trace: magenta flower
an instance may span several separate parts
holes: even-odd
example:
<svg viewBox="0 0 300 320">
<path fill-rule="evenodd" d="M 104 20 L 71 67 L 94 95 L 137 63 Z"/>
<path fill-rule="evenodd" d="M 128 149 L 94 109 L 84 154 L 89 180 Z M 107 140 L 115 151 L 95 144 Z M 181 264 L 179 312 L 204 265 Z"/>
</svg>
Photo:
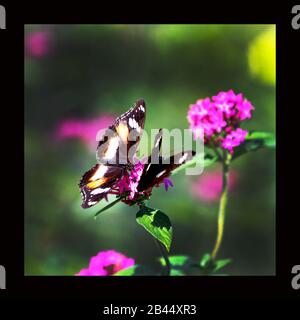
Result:
<svg viewBox="0 0 300 320">
<path fill-rule="evenodd" d="M 124 255 L 113 250 L 104 251 L 100 252 L 95 256 L 90 259 L 89 266 L 83 269 L 75 275 L 82 276 L 108 276 L 112 275 L 121 270 L 125 269 L 134 265 L 135 264 L 135 260 L 131 258 L 128 258 Z"/>
<path fill-rule="evenodd" d="M 127 170 L 125 173 L 118 183 L 116 187 L 117 188 L 119 189 L 119 193 L 121 194 L 125 192 L 129 192 L 128 200 L 134 200 L 138 195 L 138 191 L 137 189 L 140 178 L 143 172 L 144 165 L 142 162 L 138 161 L 134 166 L 132 170 L 128 174 Z"/>
<path fill-rule="evenodd" d="M 187 117 L 190 127 L 194 134 L 194 138 L 204 138 L 204 143 L 223 148 L 229 150 L 230 153 L 233 153 L 233 148 L 239 145 L 244 141 L 247 131 L 239 128 L 241 122 L 246 119 L 250 119 L 252 115 L 253 105 L 240 93 L 236 95 L 232 89 L 227 92 L 220 92 L 211 98 L 208 97 L 204 99 L 197 100 L 195 104 L 190 105 Z"/>
<path fill-rule="evenodd" d="M 52 36 L 50 32 L 48 31 L 35 31 L 37 32 L 32 32 L 27 34 L 25 37 L 25 49 L 28 56 L 35 58 L 41 58 L 47 55 L 50 51 L 52 47 Z"/>
<path fill-rule="evenodd" d="M 106 128 L 112 124 L 114 120 L 113 116 L 107 115 L 103 115 L 94 119 L 88 120 L 68 119 L 63 121 L 58 127 L 56 131 L 56 135 L 60 140 L 72 138 L 77 138 L 81 140 L 93 151 L 94 151 L 98 143 L 97 143 L 96 139 L 98 131 L 102 129 Z"/>
<path fill-rule="evenodd" d="M 222 173 L 218 170 L 213 171 L 207 171 L 202 174 L 196 181 L 192 183 L 191 188 L 191 192 L 193 196 L 205 202 L 213 202 L 218 200 L 221 194 L 222 186 Z M 238 179 L 237 172 L 231 170 L 229 177 L 229 191 L 232 191 L 236 185 Z"/>
<path fill-rule="evenodd" d="M 237 117 L 241 120 L 250 119 L 252 115 L 251 114 L 251 113 L 254 108 L 250 102 L 245 99 L 242 103 L 237 104 L 238 114 L 237 112 Z"/>
<path fill-rule="evenodd" d="M 245 136 L 246 136 L 248 132 L 245 130 L 240 129 L 242 128 L 238 128 L 234 131 L 231 131 L 230 133 L 226 135 L 222 142 L 221 146 L 225 149 L 226 149 L 231 153 L 233 153 L 233 147 L 239 146 L 245 140 Z"/>
</svg>

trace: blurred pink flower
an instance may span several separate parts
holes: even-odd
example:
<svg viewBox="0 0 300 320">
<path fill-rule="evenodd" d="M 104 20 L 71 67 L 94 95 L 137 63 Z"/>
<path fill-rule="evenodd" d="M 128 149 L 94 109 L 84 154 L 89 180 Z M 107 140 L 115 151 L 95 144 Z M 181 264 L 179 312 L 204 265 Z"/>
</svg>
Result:
<svg viewBox="0 0 300 320">
<path fill-rule="evenodd" d="M 80 276 L 108 276 L 112 275 L 121 270 L 125 269 L 134 265 L 135 264 L 135 260 L 131 258 L 128 258 L 124 255 L 113 250 L 109 250 L 107 251 L 103 251 L 99 252 L 96 256 L 94 256 L 90 259 L 89 266 L 83 269 L 75 275 Z"/>
<path fill-rule="evenodd" d="M 73 138 L 77 138 L 81 140 L 93 151 L 95 151 L 97 144 L 96 138 L 99 130 L 105 129 L 111 125 L 114 121 L 114 117 L 107 115 L 103 115 L 94 119 L 88 120 L 68 119 L 63 121 L 57 128 L 56 133 L 57 138 L 61 140 L 66 139 Z"/>
<path fill-rule="evenodd" d="M 31 32 L 25 35 L 25 49 L 28 56 L 35 58 L 41 58 L 45 56 L 49 53 L 52 46 L 52 37 L 50 32 L 48 31 L 38 31 L 34 32 Z"/>
<path fill-rule="evenodd" d="M 191 192 L 195 197 L 203 201 L 207 202 L 211 202 L 218 201 L 220 197 L 222 188 L 222 174 L 221 170 L 216 170 L 214 171 L 207 171 L 202 174 L 197 180 L 192 183 Z M 229 176 L 229 191 L 232 191 L 237 184 L 238 176 L 236 171 L 231 170 Z"/>
</svg>

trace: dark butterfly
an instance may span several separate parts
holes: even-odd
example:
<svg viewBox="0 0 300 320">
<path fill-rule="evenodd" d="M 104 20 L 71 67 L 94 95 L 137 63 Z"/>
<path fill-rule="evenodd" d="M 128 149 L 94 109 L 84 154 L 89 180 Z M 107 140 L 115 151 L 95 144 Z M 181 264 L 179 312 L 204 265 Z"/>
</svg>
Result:
<svg viewBox="0 0 300 320">
<path fill-rule="evenodd" d="M 144 127 L 146 107 L 144 100 L 138 100 L 134 107 L 116 119 L 115 123 L 110 127 L 106 131 L 104 140 L 99 143 L 97 150 L 97 158 L 100 163 L 96 165 L 83 175 L 79 184 L 83 198 L 82 208 L 88 208 L 96 204 L 108 194 L 113 192 L 116 185 L 133 162 L 138 146 L 140 139 L 140 134 Z M 160 153 L 162 141 L 162 129 L 160 129 L 156 137 L 152 151 L 145 164 L 137 188 L 138 192 L 142 192 L 147 195 L 150 195 L 154 186 L 157 186 L 165 180 L 171 173 L 175 169 L 192 158 L 195 153 L 194 151 L 185 151 L 172 156 L 168 158 L 163 158 Z M 132 140 L 128 137 L 134 133 L 136 139 Z M 121 159 L 119 153 L 122 148 L 126 151 L 121 154 Z M 120 161 L 121 160 L 127 160 L 127 164 Z M 133 201 L 128 201 L 129 205 Z"/>
</svg>

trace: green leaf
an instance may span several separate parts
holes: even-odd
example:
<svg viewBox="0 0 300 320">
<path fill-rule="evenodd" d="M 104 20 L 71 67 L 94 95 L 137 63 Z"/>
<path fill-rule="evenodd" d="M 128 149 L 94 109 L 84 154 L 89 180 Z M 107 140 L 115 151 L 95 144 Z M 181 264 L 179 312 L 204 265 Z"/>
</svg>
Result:
<svg viewBox="0 0 300 320">
<path fill-rule="evenodd" d="M 170 248 L 172 239 L 172 226 L 168 216 L 161 211 L 157 209 L 153 209 L 144 205 L 139 210 L 136 215 L 136 219 L 137 223 L 144 227 L 149 233 L 163 244 L 169 252 Z"/>
<path fill-rule="evenodd" d="M 276 140 L 274 134 L 266 132 L 257 132 L 253 131 L 251 132 L 250 132 L 246 135 L 244 143 L 243 143 L 239 146 L 235 148 L 234 147 L 233 159 L 234 159 L 250 151 L 255 151 L 262 148 L 275 148 L 276 146 Z"/>
<path fill-rule="evenodd" d="M 189 256 L 177 255 L 179 256 L 169 256 L 169 260 L 172 266 L 175 267 L 187 267 L 195 263 Z M 159 260 L 162 266 L 166 266 L 165 260 L 162 256 Z"/>
<path fill-rule="evenodd" d="M 139 265 L 136 265 L 129 267 L 125 269 L 121 270 L 114 274 L 112 275 L 115 276 L 140 276 L 153 274 L 150 269 L 144 266 Z"/>
<path fill-rule="evenodd" d="M 173 169 L 172 175 L 176 174 L 181 171 L 191 167 L 195 167 L 195 165 L 201 161 L 203 161 L 203 154 L 199 154 L 197 155 L 196 155 L 189 161 L 178 167 L 174 170 Z M 211 165 L 217 161 L 218 160 L 217 156 L 213 155 L 209 153 L 205 153 L 204 156 L 204 164 L 203 162 L 204 167 L 207 167 Z"/>
<path fill-rule="evenodd" d="M 214 273 L 223 268 L 231 262 L 231 259 L 227 259 L 215 260 L 212 259 L 210 254 L 204 254 L 200 262 L 200 267 L 202 270 L 204 274 L 210 274 Z"/>
<path fill-rule="evenodd" d="M 218 260 L 215 262 L 213 271 L 215 272 L 221 269 L 230 263 L 231 263 L 232 260 L 230 259 L 225 259 L 221 260 Z"/>
<path fill-rule="evenodd" d="M 169 260 L 171 264 L 171 275 L 177 276 L 182 275 L 186 275 L 187 272 L 191 270 L 189 269 L 193 267 L 197 267 L 199 268 L 196 263 L 192 258 L 188 256 L 179 255 L 177 256 L 171 256 L 170 255 Z M 162 257 L 160 257 L 159 260 L 162 266 L 164 267 L 166 266 L 165 259 Z"/>
<path fill-rule="evenodd" d="M 170 276 L 183 276 L 186 274 L 182 271 L 177 269 L 171 269 Z"/>
<path fill-rule="evenodd" d="M 207 253 L 205 254 L 204 254 L 202 258 L 201 257 L 200 266 L 201 268 L 206 269 L 210 268 L 212 264 L 211 255 Z"/>
<path fill-rule="evenodd" d="M 121 197 L 117 198 L 117 199 L 106 206 L 97 212 L 94 216 L 96 218 L 99 214 L 108 209 L 112 207 L 124 198 L 126 196 Z"/>
</svg>

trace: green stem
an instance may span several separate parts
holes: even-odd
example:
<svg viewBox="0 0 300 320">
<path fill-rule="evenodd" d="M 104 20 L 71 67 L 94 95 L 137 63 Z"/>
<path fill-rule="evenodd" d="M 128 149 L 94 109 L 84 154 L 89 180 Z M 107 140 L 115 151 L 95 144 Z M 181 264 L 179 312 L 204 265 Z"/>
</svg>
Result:
<svg viewBox="0 0 300 320">
<path fill-rule="evenodd" d="M 222 191 L 219 205 L 218 218 L 218 230 L 216 242 L 211 254 L 211 257 L 214 261 L 221 246 L 224 230 L 225 214 L 228 195 L 228 184 L 229 170 L 229 166 L 231 158 L 231 154 L 227 152 L 224 154 L 223 167 L 223 174 Z"/>
<path fill-rule="evenodd" d="M 164 259 L 165 260 L 166 268 L 164 269 L 165 273 L 164 275 L 169 276 L 171 271 L 171 264 L 169 260 L 168 254 L 166 249 L 162 243 L 156 239 L 155 240 Z"/>
</svg>

